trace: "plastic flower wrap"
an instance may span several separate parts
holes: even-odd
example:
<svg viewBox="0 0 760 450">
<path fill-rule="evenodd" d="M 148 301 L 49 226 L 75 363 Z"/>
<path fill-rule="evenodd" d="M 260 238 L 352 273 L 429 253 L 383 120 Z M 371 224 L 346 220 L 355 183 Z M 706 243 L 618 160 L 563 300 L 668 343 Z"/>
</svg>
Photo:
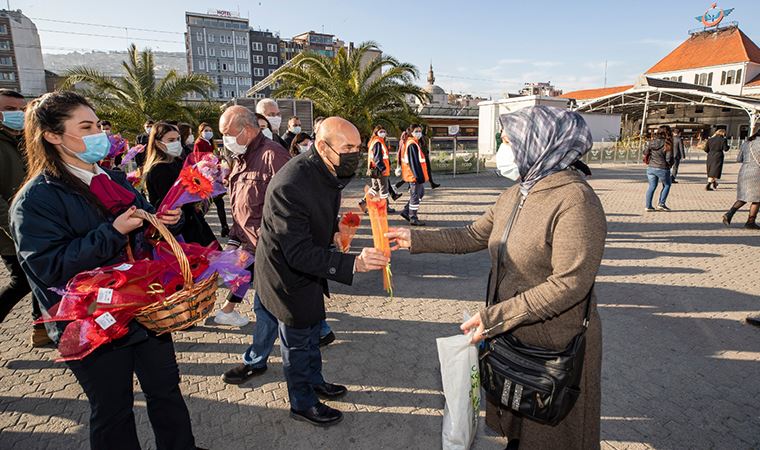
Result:
<svg viewBox="0 0 760 450">
<path fill-rule="evenodd" d="M 386 257 L 390 258 L 391 256 L 389 239 L 385 236 L 388 231 L 387 206 L 387 200 L 379 197 L 369 191 L 367 186 L 366 198 L 367 204 L 367 208 L 371 223 L 374 246 L 377 249 L 382 251 Z M 383 272 L 383 281 L 384 287 L 392 299 L 393 295 L 392 275 L 389 263 Z"/>
<path fill-rule="evenodd" d="M 128 142 L 126 139 L 122 138 L 120 134 L 109 134 L 108 138 L 111 145 L 108 153 L 106 158 L 113 158 L 127 151 L 128 149 Z"/>
<path fill-rule="evenodd" d="M 212 198 L 226 192 L 223 182 L 225 174 L 217 157 L 207 152 L 199 161 L 192 165 L 188 164 L 183 167 L 177 180 L 166 195 L 158 209 L 159 214 L 168 210 L 172 210 L 185 204 L 198 202 Z"/>
<path fill-rule="evenodd" d="M 206 271 L 200 275 L 199 280 L 205 279 L 209 277 L 216 271 L 219 275 L 218 279 L 220 285 L 226 287 L 234 294 L 242 298 L 247 292 L 250 286 L 251 278 L 251 274 L 248 268 L 254 261 L 254 256 L 241 248 L 225 251 L 214 251 L 208 256 L 209 265 Z"/>
<path fill-rule="evenodd" d="M 344 215 L 339 223 L 339 244 L 340 246 L 339 250 L 344 253 L 348 252 L 351 243 L 361 223 L 361 217 L 353 212 L 349 212 Z"/>
<path fill-rule="evenodd" d="M 140 171 L 138 170 L 133 170 L 135 171 L 128 172 L 127 175 L 127 180 L 133 187 L 138 188 L 141 182 Z"/>
<path fill-rule="evenodd" d="M 142 153 L 145 149 L 145 145 L 139 144 L 135 146 L 128 149 L 122 158 L 122 165 L 126 164 L 134 159 L 138 153 Z"/>
</svg>

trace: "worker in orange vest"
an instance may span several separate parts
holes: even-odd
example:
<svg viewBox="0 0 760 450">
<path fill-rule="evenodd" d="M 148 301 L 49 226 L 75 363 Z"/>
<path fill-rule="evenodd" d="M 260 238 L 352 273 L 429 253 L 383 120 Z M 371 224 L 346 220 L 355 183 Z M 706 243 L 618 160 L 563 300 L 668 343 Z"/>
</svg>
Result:
<svg viewBox="0 0 760 450">
<path fill-rule="evenodd" d="M 394 200 L 401 196 L 392 189 L 389 178 L 391 174 L 391 169 L 389 155 L 389 150 L 386 139 L 387 137 L 387 132 L 384 126 L 378 124 L 374 129 L 370 140 L 368 144 L 368 155 L 367 176 L 371 178 L 370 192 L 387 200 L 387 212 L 392 213 L 397 211 L 390 206 L 390 197 Z M 360 209 L 366 212 L 366 200 L 362 199 L 359 204 Z"/>
<path fill-rule="evenodd" d="M 424 196 L 424 183 L 429 181 L 429 174 L 426 159 L 420 144 L 420 140 L 423 134 L 421 126 L 417 124 L 412 124 L 409 128 L 409 132 L 406 140 L 403 144 L 400 152 L 402 179 L 410 185 L 410 198 L 400 215 L 413 226 L 424 226 L 423 222 L 419 221 L 418 216 L 418 212 L 421 200 Z"/>
</svg>

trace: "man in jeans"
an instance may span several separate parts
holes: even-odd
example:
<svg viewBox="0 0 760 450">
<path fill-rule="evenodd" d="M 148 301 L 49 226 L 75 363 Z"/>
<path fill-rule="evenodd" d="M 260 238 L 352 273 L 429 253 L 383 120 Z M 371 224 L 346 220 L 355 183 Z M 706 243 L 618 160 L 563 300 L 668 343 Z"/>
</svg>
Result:
<svg viewBox="0 0 760 450">
<path fill-rule="evenodd" d="M 669 126 L 660 126 L 655 134 L 655 138 L 650 142 L 644 152 L 644 156 L 648 161 L 647 176 L 649 185 L 646 194 L 646 212 L 652 212 L 656 211 L 653 205 L 653 199 L 658 183 L 662 183 L 663 187 L 658 203 L 657 210 L 664 211 L 670 211 L 666 204 L 669 193 L 671 187 L 672 179 L 670 170 L 674 163 L 672 134 Z"/>
</svg>

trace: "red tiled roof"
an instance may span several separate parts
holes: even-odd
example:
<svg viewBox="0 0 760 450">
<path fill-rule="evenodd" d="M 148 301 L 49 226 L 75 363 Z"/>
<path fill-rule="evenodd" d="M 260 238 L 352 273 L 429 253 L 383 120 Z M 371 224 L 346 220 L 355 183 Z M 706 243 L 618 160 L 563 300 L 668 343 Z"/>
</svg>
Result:
<svg viewBox="0 0 760 450">
<path fill-rule="evenodd" d="M 648 74 L 715 66 L 734 63 L 747 62 L 753 62 L 760 63 L 760 48 L 737 27 L 709 32 L 701 32 L 690 37 L 646 72 Z"/>
<path fill-rule="evenodd" d="M 758 75 L 747 83 L 746 82 L 745 87 L 760 87 L 760 75 Z"/>
<path fill-rule="evenodd" d="M 632 88 L 634 85 L 625 85 L 623 86 L 618 86 L 612 87 L 591 89 L 579 90 L 566 93 L 558 97 L 565 98 L 569 98 L 577 100 L 583 100 L 599 98 L 625 91 Z"/>
</svg>

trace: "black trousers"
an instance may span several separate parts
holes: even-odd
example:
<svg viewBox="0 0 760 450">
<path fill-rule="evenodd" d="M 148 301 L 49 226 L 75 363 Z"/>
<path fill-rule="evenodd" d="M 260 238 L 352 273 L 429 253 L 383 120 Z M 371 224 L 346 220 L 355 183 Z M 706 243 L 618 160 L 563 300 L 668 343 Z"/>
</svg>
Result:
<svg viewBox="0 0 760 450">
<path fill-rule="evenodd" d="M 227 219 L 224 198 L 224 194 L 218 196 L 213 198 L 213 202 L 215 206 L 217 213 L 218 218 L 222 229 L 228 229 Z"/>
<path fill-rule="evenodd" d="M 10 283 L 0 291 L 0 323 L 2 323 L 7 316 L 19 301 L 31 292 L 26 276 L 22 269 L 17 257 L 14 255 L 3 255 L 2 259 L 10 273 Z M 36 299 L 32 295 L 32 318 L 35 320 L 41 317 L 39 305 Z"/>
<path fill-rule="evenodd" d="M 131 450 L 140 448 L 133 410 L 133 374 L 136 374 L 146 398 L 148 416 L 153 429 L 158 450 L 196 450 L 189 414 L 179 387 L 180 378 L 171 335 L 156 336 L 149 334 L 148 338 L 137 343 L 118 348 L 109 345 L 94 352 L 82 360 L 67 362 L 86 394 L 91 407 L 90 426 L 90 447 L 94 450 Z"/>
</svg>

